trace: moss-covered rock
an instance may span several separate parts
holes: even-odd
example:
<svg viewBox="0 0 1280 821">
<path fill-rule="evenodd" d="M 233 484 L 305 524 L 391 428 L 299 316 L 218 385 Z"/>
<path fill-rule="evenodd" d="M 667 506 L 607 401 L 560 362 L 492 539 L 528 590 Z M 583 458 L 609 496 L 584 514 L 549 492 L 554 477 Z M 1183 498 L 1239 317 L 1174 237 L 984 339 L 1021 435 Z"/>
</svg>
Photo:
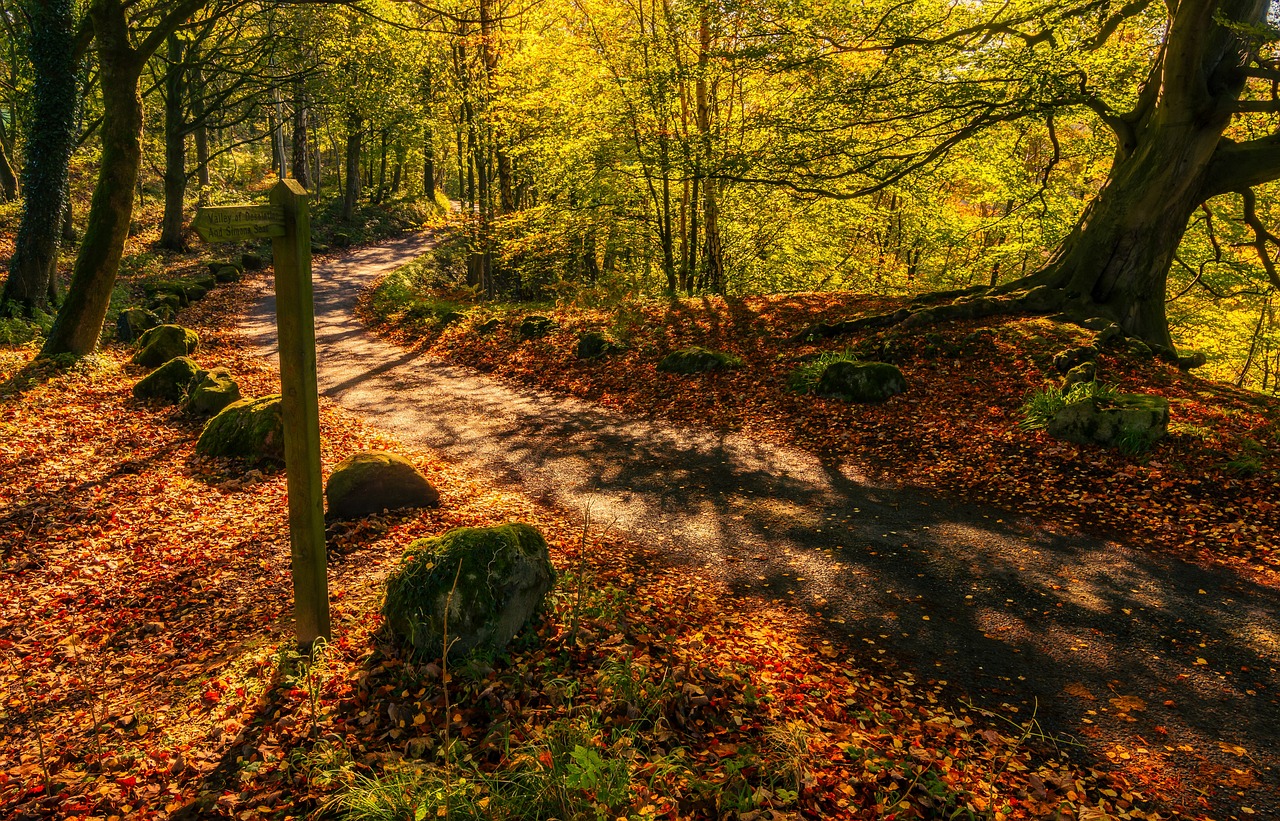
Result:
<svg viewBox="0 0 1280 821">
<path fill-rule="evenodd" d="M 141 400 L 157 399 L 176 404 L 182 401 L 187 395 L 201 372 L 196 362 L 187 356 L 180 356 L 169 360 L 135 384 L 132 390 L 134 396 Z"/>
<path fill-rule="evenodd" d="M 216 276 L 212 273 L 204 273 L 196 275 L 193 282 L 207 291 L 211 291 L 216 287 L 217 283 Z"/>
<path fill-rule="evenodd" d="M 173 316 L 182 306 L 182 301 L 174 294 L 157 294 L 147 303 L 147 308 L 160 315 L 164 315 Z"/>
<path fill-rule="evenodd" d="M 439 504 L 439 494 L 426 477 L 407 459 L 397 454 L 385 452 L 361 452 L 349 456 L 335 467 L 326 484 L 325 492 L 329 513 L 340 518 L 357 518 L 388 510 L 407 508 L 434 507 Z"/>
<path fill-rule="evenodd" d="M 742 361 L 734 355 L 695 346 L 671 352 L 661 360 L 657 366 L 658 371 L 681 374 L 692 374 L 733 369 L 742 365 Z"/>
<path fill-rule="evenodd" d="M 241 254 L 241 264 L 244 270 L 252 271 L 261 270 L 264 266 L 264 260 L 262 256 L 257 253 L 249 252 Z"/>
<path fill-rule="evenodd" d="M 242 271 L 239 267 L 231 265 L 223 265 L 214 272 L 215 280 L 220 283 L 226 283 L 237 282 L 242 279 Z"/>
<path fill-rule="evenodd" d="M 549 557 L 546 541 L 536 529 L 526 524 L 515 523 L 487 528 L 459 528 L 432 539 L 419 540 L 411 545 L 398 568 L 389 576 L 382 610 L 388 629 L 424 654 L 438 657 L 443 654 L 446 604 L 450 657 L 460 656 L 476 648 L 500 650 L 529 622 L 556 581 L 556 574 Z"/>
<path fill-rule="evenodd" d="M 136 364 L 151 367 L 156 367 L 174 358 L 189 355 L 197 349 L 200 337 L 193 331 L 178 325 L 161 325 L 146 331 L 140 336 L 137 342 L 138 351 L 131 360 Z"/>
<path fill-rule="evenodd" d="M 907 386 L 902 372 L 894 365 L 881 362 L 863 362 L 844 360 L 837 360 L 827 365 L 819 376 L 815 386 L 815 394 L 851 402 L 880 402 L 905 391 Z"/>
<path fill-rule="evenodd" d="M 226 368 L 220 367 L 207 371 L 200 371 L 189 391 L 185 407 L 189 412 L 201 415 L 214 415 L 241 398 L 237 383 Z"/>
<path fill-rule="evenodd" d="M 476 332 L 481 335 L 488 335 L 497 331 L 501 326 L 501 319 L 494 318 L 485 321 L 476 325 Z"/>
<path fill-rule="evenodd" d="M 1053 357 L 1053 366 L 1060 373 L 1065 374 L 1078 365 L 1088 361 L 1094 361 L 1098 354 L 1097 348 L 1092 345 L 1069 348 L 1060 352 Z"/>
<path fill-rule="evenodd" d="M 1178 356 L 1177 361 L 1178 367 L 1184 370 L 1190 370 L 1202 367 L 1207 363 L 1207 355 L 1202 351 L 1189 351 Z"/>
<path fill-rule="evenodd" d="M 1062 389 L 1064 394 L 1070 390 L 1074 385 L 1095 381 L 1097 373 L 1097 366 L 1095 362 L 1090 361 L 1081 363 L 1068 371 L 1065 377 Z"/>
<path fill-rule="evenodd" d="M 588 331 L 581 334 L 578 338 L 576 353 L 577 358 L 587 360 L 601 358 L 610 354 L 620 352 L 626 348 L 600 331 Z"/>
<path fill-rule="evenodd" d="M 1169 401 L 1161 397 L 1142 394 L 1121 394 L 1107 401 L 1091 397 L 1072 402 L 1057 412 L 1047 425 L 1047 432 L 1052 436 L 1081 444 L 1097 444 L 1120 447 L 1133 452 L 1143 451 L 1166 435 L 1170 416 Z"/>
<path fill-rule="evenodd" d="M 160 280 L 144 283 L 143 288 L 144 293 L 154 298 L 158 298 L 165 295 L 171 296 L 177 299 L 181 307 L 185 307 L 191 302 L 187 290 L 187 283 L 171 280 Z"/>
<path fill-rule="evenodd" d="M 1129 354 L 1135 358 L 1146 359 L 1153 358 L 1156 354 L 1152 347 L 1142 340 L 1137 338 L 1129 338 L 1126 342 L 1126 349 Z"/>
<path fill-rule="evenodd" d="M 159 316 L 153 311 L 138 307 L 133 307 L 121 311 L 117 320 L 116 337 L 118 341 L 127 343 L 136 341 L 143 333 L 162 324 Z"/>
<path fill-rule="evenodd" d="M 189 302 L 193 302 L 201 300 L 208 294 L 208 289 L 194 282 L 185 286 L 185 288 Z"/>
<path fill-rule="evenodd" d="M 554 321 L 547 317 L 536 315 L 531 315 L 523 318 L 519 327 L 519 337 L 524 340 L 545 337 L 554 327 Z"/>
<path fill-rule="evenodd" d="M 337 248 L 344 249 L 349 247 L 352 243 L 352 238 L 348 233 L 342 232 L 335 232 L 332 236 L 332 245 Z"/>
<path fill-rule="evenodd" d="M 267 459 L 284 461 L 284 446 L 282 400 L 278 394 L 255 399 L 242 399 L 227 406 L 207 423 L 196 445 L 196 453 L 206 456 L 241 456 L 256 462 Z"/>
</svg>

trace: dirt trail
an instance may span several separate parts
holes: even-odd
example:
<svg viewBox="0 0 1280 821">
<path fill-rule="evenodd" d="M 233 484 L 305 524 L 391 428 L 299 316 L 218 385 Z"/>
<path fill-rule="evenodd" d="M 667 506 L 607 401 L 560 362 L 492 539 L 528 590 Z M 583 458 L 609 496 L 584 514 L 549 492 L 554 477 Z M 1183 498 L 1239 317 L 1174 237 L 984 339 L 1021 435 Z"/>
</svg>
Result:
<svg viewBox="0 0 1280 821">
<path fill-rule="evenodd" d="M 1275 593 L 1232 574 L 1086 538 L 1052 535 L 998 509 L 950 502 L 932 493 L 875 486 L 849 467 L 738 436 L 619 415 L 584 402 L 511 385 L 411 350 L 394 347 L 365 329 L 352 312 L 360 290 L 430 247 L 430 236 L 413 235 L 316 265 L 315 275 L 321 394 L 415 444 L 558 505 L 579 510 L 591 502 L 593 518 L 670 549 L 672 561 L 716 567 L 733 593 L 775 597 L 820 612 L 868 665 L 886 664 L 926 679 L 945 679 L 981 706 L 1013 705 L 1019 719 L 1034 713 L 1045 734 L 1080 739 L 1098 757 L 1112 752 L 1132 766 L 1152 766 L 1151 753 L 1168 755 L 1167 774 L 1195 790 L 1225 781 L 1236 769 L 1240 795 L 1216 795 L 1211 812 L 1222 818 L 1248 806 L 1261 818 L 1280 818 L 1280 604 Z M 267 354 L 274 348 L 274 299 L 265 288 L 247 320 L 251 337 Z M 1133 696 L 1127 717 L 1110 701 Z M 1064 744 L 1074 758 L 1087 754 Z"/>
</svg>

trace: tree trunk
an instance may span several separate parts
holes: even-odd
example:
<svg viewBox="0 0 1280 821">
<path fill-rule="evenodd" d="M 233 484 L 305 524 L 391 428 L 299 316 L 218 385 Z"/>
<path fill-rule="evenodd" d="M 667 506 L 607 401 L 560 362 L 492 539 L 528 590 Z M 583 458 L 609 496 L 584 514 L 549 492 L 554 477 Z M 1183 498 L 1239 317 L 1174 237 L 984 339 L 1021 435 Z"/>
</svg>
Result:
<svg viewBox="0 0 1280 821">
<path fill-rule="evenodd" d="M 209 132 L 204 102 L 204 88 L 201 68 L 196 64 L 189 79 L 192 116 L 196 123 L 193 136 L 197 163 L 198 200 L 202 206 L 207 203 L 210 178 Z"/>
<path fill-rule="evenodd" d="M 310 170 L 310 150 L 308 109 L 305 95 L 299 85 L 299 89 L 295 94 L 294 100 L 292 134 L 292 155 L 291 174 L 304 188 L 311 189 Z"/>
<path fill-rule="evenodd" d="M 28 310 L 47 307 L 50 284 L 57 262 L 69 162 L 75 144 L 78 98 L 75 50 L 75 12 L 72 0 L 38 0 L 25 4 L 30 21 L 28 52 L 35 74 L 32 117 L 27 133 L 22 187 L 25 198 L 9 272 L 0 303 L 13 301 Z"/>
<path fill-rule="evenodd" d="M 183 215 L 187 176 L 185 167 L 186 135 L 184 116 L 185 87 L 182 43 L 176 35 L 170 35 L 167 39 L 168 58 L 164 78 L 165 95 L 164 102 L 164 114 L 165 168 L 163 177 L 164 199 L 160 247 L 180 252 L 187 250 L 183 235 Z"/>
<path fill-rule="evenodd" d="M 431 128 L 428 124 L 424 129 L 424 171 L 423 182 L 425 199 L 434 200 L 436 192 L 434 142 L 434 136 Z"/>
<path fill-rule="evenodd" d="M 363 124 L 362 118 L 356 114 L 349 114 L 345 156 L 345 165 L 346 183 L 343 204 L 343 219 L 348 222 L 353 219 L 355 209 L 361 189 L 361 171 L 360 167 Z"/>
<path fill-rule="evenodd" d="M 996 290 L 1004 292 L 1047 286 L 1026 298 L 1031 307 L 1064 309 L 1074 314 L 1112 318 L 1126 334 L 1167 349 L 1172 347 L 1165 310 L 1167 274 L 1193 211 L 1210 197 L 1250 185 L 1249 165 L 1235 160 L 1239 146 L 1223 137 L 1245 83 L 1244 67 L 1249 61 L 1252 49 L 1239 28 L 1222 24 L 1229 19 L 1246 27 L 1263 25 L 1269 3 L 1264 0 L 1183 0 L 1173 14 L 1163 56 L 1141 97 L 1138 109 L 1113 123 L 1119 139 L 1116 156 L 1107 181 L 1044 270 Z"/>
<path fill-rule="evenodd" d="M 67 297 L 59 312 L 42 351 L 46 355 L 66 353 L 82 356 L 94 351 L 99 340 L 132 217 L 134 189 L 140 167 L 143 108 L 138 88 L 144 58 L 130 48 L 125 8 L 119 0 L 101 0 L 90 7 L 100 65 L 103 112 L 100 134 L 102 149 L 99 174 Z"/>
<path fill-rule="evenodd" d="M 0 191 L 3 195 L 5 201 L 11 201 L 18 198 L 18 182 L 7 151 L 0 140 Z"/>
</svg>

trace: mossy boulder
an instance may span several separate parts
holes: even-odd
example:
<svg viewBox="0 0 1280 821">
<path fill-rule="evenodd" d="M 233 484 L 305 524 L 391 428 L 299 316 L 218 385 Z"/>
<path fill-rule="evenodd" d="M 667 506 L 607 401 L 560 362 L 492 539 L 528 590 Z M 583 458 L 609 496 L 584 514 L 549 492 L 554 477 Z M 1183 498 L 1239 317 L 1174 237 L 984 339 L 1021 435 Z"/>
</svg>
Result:
<svg viewBox="0 0 1280 821">
<path fill-rule="evenodd" d="M 259 253 L 247 252 L 241 255 L 241 264 L 244 270 L 252 271 L 261 270 L 264 266 L 264 259 Z"/>
<path fill-rule="evenodd" d="M 137 339 L 138 350 L 131 360 L 136 364 L 151 367 L 156 367 L 176 357 L 188 356 L 195 351 L 199 344 L 199 336 L 193 331 L 178 325 L 160 325 L 145 332 Z"/>
<path fill-rule="evenodd" d="M 625 349 L 622 345 L 601 332 L 595 331 L 589 331 L 581 334 L 578 338 L 576 353 L 577 358 L 587 360 L 598 359 Z"/>
<path fill-rule="evenodd" d="M 1202 367 L 1207 363 L 1207 355 L 1202 351 L 1189 351 L 1178 356 L 1177 361 L 1177 366 L 1183 370 L 1190 370 Z"/>
<path fill-rule="evenodd" d="M 192 282 L 208 291 L 212 291 L 216 287 L 217 282 L 216 276 L 212 273 L 204 273 L 196 276 Z"/>
<path fill-rule="evenodd" d="M 207 423 L 196 445 L 196 453 L 205 456 L 240 456 L 255 461 L 270 460 L 284 461 L 284 438 L 281 396 L 272 395 L 261 398 L 239 400 L 227 406 Z"/>
<path fill-rule="evenodd" d="M 1149 345 L 1141 339 L 1133 338 L 1129 338 L 1126 342 L 1126 350 L 1129 355 L 1135 358 L 1144 359 L 1151 359 L 1156 355 L 1156 351 Z"/>
<path fill-rule="evenodd" d="M 165 293 L 155 295 L 148 303 L 148 309 L 160 315 L 164 315 L 173 316 L 182 306 L 182 301 L 177 295 Z"/>
<path fill-rule="evenodd" d="M 162 324 L 161 319 L 154 311 L 138 307 L 133 307 L 121 311 L 117 318 L 116 336 L 117 340 L 125 343 L 134 342 L 145 332 Z"/>
<path fill-rule="evenodd" d="M 1120 394 L 1109 400 L 1102 400 L 1091 397 L 1070 403 L 1057 412 L 1046 427 L 1051 436 L 1080 444 L 1096 444 L 1121 447 L 1126 450 L 1138 452 L 1145 450 L 1166 435 L 1170 416 L 1169 401 L 1161 397 L 1142 394 Z"/>
<path fill-rule="evenodd" d="M 209 289 L 193 282 L 185 286 L 185 288 L 189 302 L 193 302 L 201 300 L 208 294 Z"/>
<path fill-rule="evenodd" d="M 554 327 L 554 321 L 547 317 L 536 315 L 531 315 L 522 319 L 519 328 L 519 337 L 524 340 L 545 337 Z"/>
<path fill-rule="evenodd" d="M 443 655 L 446 605 L 450 657 L 460 656 L 478 648 L 500 651 L 532 618 L 557 580 L 544 537 L 533 527 L 519 522 L 487 528 L 459 528 L 435 538 L 416 541 L 408 549 L 399 567 L 389 576 L 382 610 L 388 630 L 428 656 Z"/>
<path fill-rule="evenodd" d="M 227 368 L 220 367 L 207 371 L 200 371 L 189 391 L 185 405 L 189 412 L 201 415 L 215 415 L 234 402 L 239 401 L 241 397 L 237 383 Z"/>
<path fill-rule="evenodd" d="M 657 366 L 658 371 L 685 375 L 734 369 L 742 365 L 742 360 L 731 354 L 695 346 L 671 352 L 661 360 Z"/>
<path fill-rule="evenodd" d="M 182 402 L 201 373 L 200 368 L 194 360 L 186 356 L 179 356 L 169 360 L 135 384 L 132 391 L 136 398 L 144 400 L 156 399 L 175 404 Z"/>
<path fill-rule="evenodd" d="M 851 402 L 879 402 L 904 392 L 907 386 L 902 372 L 894 365 L 882 362 L 864 362 L 839 360 L 831 363 L 824 368 L 815 385 L 815 392 L 819 395 Z"/>
<path fill-rule="evenodd" d="M 426 477 L 407 459 L 397 454 L 385 452 L 360 452 L 347 457 L 334 468 L 325 487 L 325 494 L 330 514 L 342 518 L 358 518 L 388 510 L 407 508 L 436 507 L 439 503 L 439 494 Z"/>
<path fill-rule="evenodd" d="M 332 236 L 332 245 L 337 248 L 344 249 L 349 247 L 352 243 L 352 238 L 348 233 L 342 232 L 335 232 Z"/>
<path fill-rule="evenodd" d="M 488 335 L 494 333 L 500 328 L 502 324 L 500 319 L 494 318 L 485 321 L 476 325 L 476 332 L 481 335 Z"/>
<path fill-rule="evenodd" d="M 231 265 L 222 265 L 213 273 L 218 283 L 224 283 L 239 282 L 242 278 L 242 271 L 239 267 Z"/>
</svg>

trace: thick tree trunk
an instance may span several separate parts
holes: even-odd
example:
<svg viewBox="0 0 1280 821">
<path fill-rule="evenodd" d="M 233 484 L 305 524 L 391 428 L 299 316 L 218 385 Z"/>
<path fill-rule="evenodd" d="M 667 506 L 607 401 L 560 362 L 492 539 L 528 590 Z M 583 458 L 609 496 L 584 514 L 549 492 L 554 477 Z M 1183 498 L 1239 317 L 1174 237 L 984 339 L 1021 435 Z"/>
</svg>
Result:
<svg viewBox="0 0 1280 821">
<path fill-rule="evenodd" d="M 424 162 L 423 187 L 425 198 L 434 201 L 436 189 L 436 177 L 434 143 L 434 133 L 428 124 L 424 129 Z"/>
<path fill-rule="evenodd" d="M 141 137 L 144 111 L 138 88 L 143 59 L 130 48 L 124 7 L 119 0 L 102 0 L 90 7 L 99 55 L 103 109 L 100 170 L 68 293 L 42 350 L 45 355 L 69 353 L 82 357 L 97 348 L 132 216 L 135 186 L 141 161 Z"/>
<path fill-rule="evenodd" d="M 1115 320 L 1126 334 L 1165 348 L 1172 348 L 1165 310 L 1167 274 L 1193 211 L 1208 198 L 1252 184 L 1250 154 L 1223 137 L 1245 83 L 1244 66 L 1249 62 L 1251 47 L 1238 27 L 1222 24 L 1229 19 L 1247 28 L 1265 23 L 1267 0 L 1182 0 L 1172 16 L 1163 57 L 1133 113 L 1113 120 L 1119 147 L 1107 181 L 1048 265 L 1042 271 L 996 289 L 997 293 L 1025 292 L 1024 305 L 1039 310 L 1064 310 L 1071 314 L 1101 316 Z"/>
<path fill-rule="evenodd" d="M 170 35 L 167 39 L 168 58 L 164 80 L 165 89 L 164 110 L 165 169 L 163 177 L 164 201 L 159 247 L 181 252 L 187 250 L 183 235 L 183 212 L 187 181 L 185 164 L 186 126 L 184 115 L 185 88 L 182 43 L 176 35 Z"/>
<path fill-rule="evenodd" d="M 74 4 L 69 0 L 37 0 L 26 4 L 31 27 L 28 51 L 35 74 L 32 117 L 27 133 L 23 179 L 24 205 L 7 279 L 0 303 L 14 302 L 29 310 L 47 307 L 51 281 L 57 262 L 70 156 L 75 146 L 78 97 L 75 51 L 75 27 Z"/>
</svg>

